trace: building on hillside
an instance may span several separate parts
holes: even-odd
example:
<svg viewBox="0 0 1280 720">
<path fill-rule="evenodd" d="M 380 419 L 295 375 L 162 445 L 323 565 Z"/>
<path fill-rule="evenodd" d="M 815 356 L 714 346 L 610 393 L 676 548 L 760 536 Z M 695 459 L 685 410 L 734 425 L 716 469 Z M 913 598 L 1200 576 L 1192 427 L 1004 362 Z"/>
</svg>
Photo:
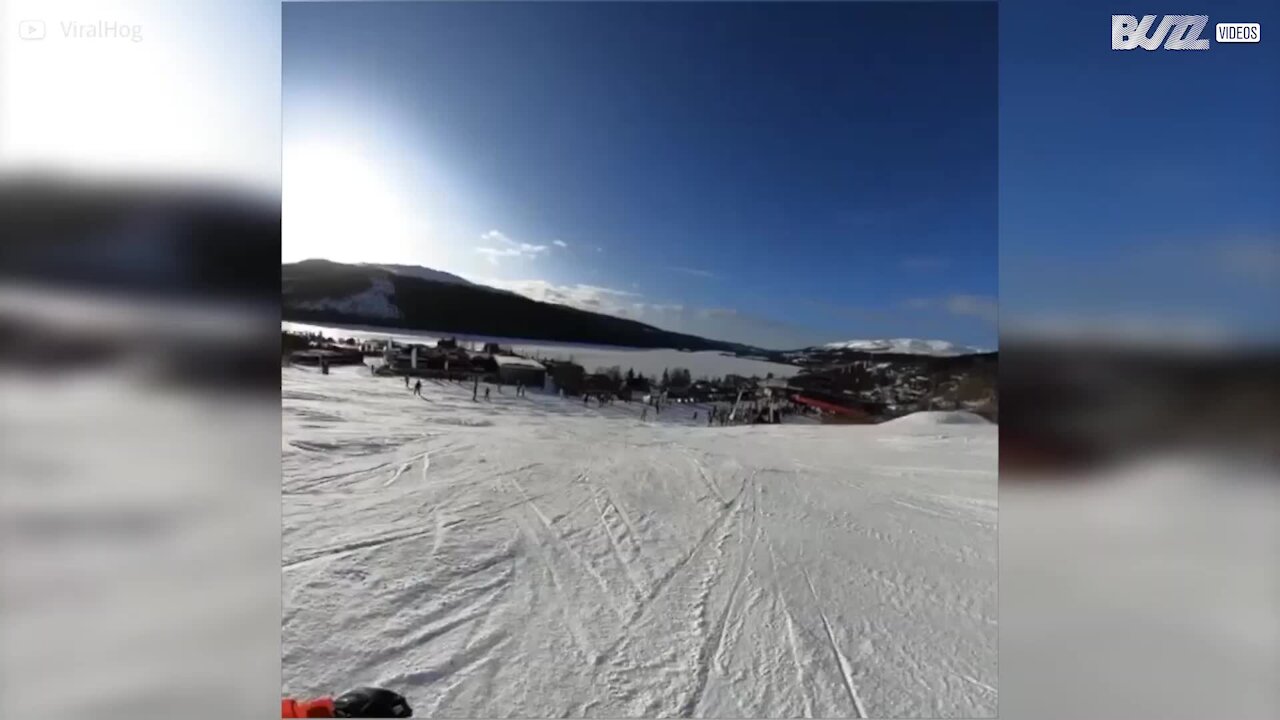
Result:
<svg viewBox="0 0 1280 720">
<path fill-rule="evenodd" d="M 290 362 L 301 365 L 314 365 L 318 367 L 322 365 L 355 365 L 364 363 L 364 356 L 358 349 L 346 348 L 339 346 L 329 346 L 293 352 L 290 356 Z"/>
<path fill-rule="evenodd" d="M 757 383 L 757 394 L 763 399 L 772 401 L 785 400 L 792 394 L 800 389 L 793 386 L 786 379 L 778 378 L 767 378 Z"/>
<path fill-rule="evenodd" d="M 383 355 L 387 348 L 391 346 L 391 340 L 378 340 L 368 340 L 360 344 L 360 349 L 363 355 L 368 356 L 379 356 Z"/>
<path fill-rule="evenodd" d="M 541 387 L 545 386 L 546 368 L 540 363 L 531 359 L 514 356 L 496 355 L 492 358 L 497 366 L 498 377 L 501 383 L 506 384 Z"/>
<path fill-rule="evenodd" d="M 635 377 L 624 381 L 617 394 L 618 398 L 626 402 L 637 401 L 641 399 L 646 395 L 650 393 L 650 383 L 645 377 Z"/>
<path fill-rule="evenodd" d="M 619 384 L 616 379 L 606 374 L 597 373 L 586 375 L 583 379 L 583 391 L 593 395 L 605 395 L 614 396 L 619 388 Z"/>
<path fill-rule="evenodd" d="M 483 354 L 476 354 L 469 357 L 470 370 L 475 373 L 491 375 L 496 375 L 499 369 L 495 357 Z"/>
<path fill-rule="evenodd" d="M 436 348 L 443 350 L 450 350 L 459 348 L 456 338 L 449 338 L 447 339 L 439 339 L 436 344 Z"/>
<path fill-rule="evenodd" d="M 445 354 L 437 349 L 431 349 L 424 352 L 420 352 L 419 361 L 419 368 L 434 371 L 443 371 L 446 367 L 447 358 Z"/>
<path fill-rule="evenodd" d="M 690 388 L 685 388 L 670 388 L 664 391 L 664 396 L 668 402 L 678 404 L 690 401 Z"/>
<path fill-rule="evenodd" d="M 543 363 L 546 370 L 546 376 L 544 388 L 548 394 L 556 395 L 562 392 L 566 395 L 575 396 L 581 394 L 584 388 L 585 370 L 582 366 L 575 363 L 555 360 L 548 360 Z"/>
</svg>

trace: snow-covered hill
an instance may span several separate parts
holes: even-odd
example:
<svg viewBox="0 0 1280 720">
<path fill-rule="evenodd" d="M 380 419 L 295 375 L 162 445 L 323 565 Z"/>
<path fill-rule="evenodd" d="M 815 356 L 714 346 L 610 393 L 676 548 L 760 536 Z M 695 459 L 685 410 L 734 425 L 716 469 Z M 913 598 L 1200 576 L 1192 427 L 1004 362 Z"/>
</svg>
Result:
<svg viewBox="0 0 1280 720">
<path fill-rule="evenodd" d="M 738 344 L 667 331 L 635 320 L 602 313 L 589 312 L 566 305 L 536 300 L 507 290 L 472 283 L 446 273 L 413 266 L 344 264 L 323 260 L 309 260 L 281 265 L 282 320 L 343 325 L 377 325 L 450 334 L 480 335 L 624 347 L 665 348 L 735 352 L 752 349 Z M 378 299 L 389 286 L 394 297 L 382 304 Z"/>
<path fill-rule="evenodd" d="M 394 264 L 361 263 L 360 267 L 369 267 L 381 269 L 403 277 L 414 277 L 431 281 L 462 285 L 475 286 L 476 284 L 463 278 L 453 274 L 421 266 L 412 265 Z"/>
<path fill-rule="evenodd" d="M 510 390 L 473 403 L 470 387 L 427 380 L 418 399 L 398 379 L 374 377 L 362 368 L 341 368 L 328 375 L 291 367 L 282 371 L 284 534 L 283 691 L 311 695 L 363 684 L 379 684 L 402 692 L 422 717 L 991 717 L 997 709 L 996 427 L 936 422 L 926 428 L 806 426 L 705 427 L 706 407 L 672 406 L 642 422 L 640 403 L 598 407 L 535 392 L 517 399 Z"/>
<path fill-rule="evenodd" d="M 872 339 L 852 340 L 828 343 L 822 348 L 835 350 L 842 349 L 869 352 L 945 356 L 953 356 L 989 352 L 984 349 L 952 343 L 948 341 L 904 338 Z"/>
<path fill-rule="evenodd" d="M 298 309 L 317 311 L 328 310 L 338 312 L 355 317 L 391 320 L 399 319 L 403 316 L 400 309 L 395 302 L 395 288 L 389 277 L 372 277 L 370 287 L 360 292 L 343 297 L 312 300 L 286 300 L 285 306 Z"/>
</svg>

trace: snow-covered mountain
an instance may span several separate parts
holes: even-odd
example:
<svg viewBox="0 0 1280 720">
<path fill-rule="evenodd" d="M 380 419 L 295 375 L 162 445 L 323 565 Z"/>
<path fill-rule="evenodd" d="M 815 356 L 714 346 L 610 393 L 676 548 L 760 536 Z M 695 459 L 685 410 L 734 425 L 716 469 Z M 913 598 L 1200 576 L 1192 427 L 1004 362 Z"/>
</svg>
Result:
<svg viewBox="0 0 1280 720">
<path fill-rule="evenodd" d="M 893 339 L 867 339 L 836 342 L 826 344 L 822 348 L 836 350 L 843 349 L 868 352 L 925 355 L 945 357 L 989 352 L 985 349 L 951 343 L 950 341 L 903 338 Z"/>
<path fill-rule="evenodd" d="M 403 277 L 413 277 L 426 280 L 454 284 L 474 286 L 476 284 L 461 277 L 445 272 L 421 266 L 397 264 L 367 263 L 359 263 L 363 267 L 378 268 Z"/>
<path fill-rule="evenodd" d="M 422 267 L 380 264 L 343 264 L 320 259 L 281 265 L 282 320 L 315 324 L 380 325 L 405 330 L 427 330 L 433 332 L 641 348 L 666 348 L 759 354 L 759 350 L 738 344 L 667 331 L 637 321 L 532 299 L 513 292 L 466 281 L 459 277 Z"/>
<path fill-rule="evenodd" d="M 371 287 L 344 297 L 325 297 L 309 300 L 294 300 L 286 303 L 289 308 L 310 311 L 329 311 L 359 318 L 389 320 L 398 320 L 404 316 L 395 301 L 395 288 L 390 278 L 383 276 L 371 277 Z"/>
</svg>

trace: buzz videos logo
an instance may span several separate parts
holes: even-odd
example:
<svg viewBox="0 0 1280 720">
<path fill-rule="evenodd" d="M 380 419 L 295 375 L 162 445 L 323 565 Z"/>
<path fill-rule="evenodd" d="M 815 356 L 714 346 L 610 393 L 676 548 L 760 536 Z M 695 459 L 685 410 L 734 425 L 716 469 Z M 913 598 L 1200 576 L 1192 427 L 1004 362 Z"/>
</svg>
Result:
<svg viewBox="0 0 1280 720">
<path fill-rule="evenodd" d="M 1206 51 L 1212 48 L 1211 39 L 1202 36 L 1209 22 L 1209 15 L 1145 15 L 1140 18 L 1133 15 L 1112 15 L 1112 49 L 1119 51 L 1141 49 L 1151 51 L 1160 49 L 1179 51 Z M 1256 23 L 1218 23 L 1215 27 L 1214 36 L 1218 43 L 1260 43 L 1260 25 Z"/>
</svg>

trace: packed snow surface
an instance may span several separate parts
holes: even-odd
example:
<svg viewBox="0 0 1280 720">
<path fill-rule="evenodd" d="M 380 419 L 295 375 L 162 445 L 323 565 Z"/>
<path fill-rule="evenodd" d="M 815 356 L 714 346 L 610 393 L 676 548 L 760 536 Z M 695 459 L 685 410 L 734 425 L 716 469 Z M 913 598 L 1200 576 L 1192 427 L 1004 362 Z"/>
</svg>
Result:
<svg viewBox="0 0 1280 720">
<path fill-rule="evenodd" d="M 926 427 L 788 425 L 706 428 L 706 408 L 672 407 L 641 420 L 642 405 L 621 403 L 604 408 L 534 392 L 518 399 L 509 388 L 473 403 L 470 386 L 427 380 L 419 399 L 398 379 L 375 377 L 362 368 L 341 368 L 326 376 L 303 368 L 283 369 L 283 692 L 327 693 L 369 682 L 397 689 L 423 717 L 992 717 L 997 709 L 996 427 L 991 425 L 936 423 Z"/>
<path fill-rule="evenodd" d="M 902 338 L 888 339 L 853 340 L 829 343 L 823 347 L 830 349 L 846 349 L 859 351 L 942 356 L 953 356 L 988 352 L 979 348 L 955 344 L 948 341 Z"/>
</svg>

